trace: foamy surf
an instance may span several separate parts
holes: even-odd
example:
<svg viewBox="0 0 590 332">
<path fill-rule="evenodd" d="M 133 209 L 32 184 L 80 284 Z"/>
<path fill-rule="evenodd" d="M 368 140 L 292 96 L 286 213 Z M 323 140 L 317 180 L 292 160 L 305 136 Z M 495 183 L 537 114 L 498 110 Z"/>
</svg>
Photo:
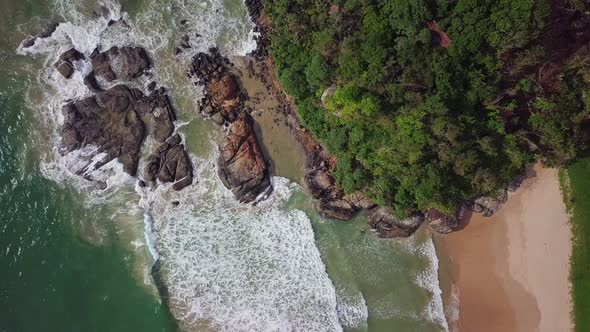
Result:
<svg viewBox="0 0 590 332">
<path fill-rule="evenodd" d="M 284 178 L 274 178 L 275 193 L 268 199 L 257 206 L 241 204 L 234 199 L 232 193 L 219 184 L 212 164 L 216 158 L 212 155 L 205 159 L 193 158 L 199 183 L 186 188 L 180 193 L 172 191 L 170 187 L 162 186 L 153 191 L 146 190 L 141 204 L 148 206 L 154 221 L 153 231 L 159 251 L 162 273 L 168 287 L 170 307 L 176 317 L 190 329 L 204 325 L 214 330 L 225 331 L 340 331 L 335 290 L 327 274 L 316 245 L 310 219 L 300 210 L 285 210 L 285 205 L 296 186 Z"/>
</svg>

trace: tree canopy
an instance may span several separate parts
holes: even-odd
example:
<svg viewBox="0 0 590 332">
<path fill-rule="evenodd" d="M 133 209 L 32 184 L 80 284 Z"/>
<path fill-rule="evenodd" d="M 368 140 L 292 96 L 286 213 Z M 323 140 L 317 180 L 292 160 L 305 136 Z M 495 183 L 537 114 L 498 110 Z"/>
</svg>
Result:
<svg viewBox="0 0 590 332">
<path fill-rule="evenodd" d="M 587 47 L 582 47 L 565 59 L 555 62 L 540 38 L 551 13 L 549 0 L 294 0 L 266 0 L 264 6 L 273 23 L 271 51 L 279 78 L 285 89 L 294 98 L 303 122 L 339 161 L 334 176 L 345 192 L 362 191 L 381 205 L 391 206 L 400 216 L 433 207 L 450 213 L 456 208 L 458 200 L 495 192 L 516 176 L 523 173 L 526 164 L 538 158 L 556 164 L 574 159 L 586 146 L 584 123 L 590 120 L 590 62 Z M 436 32 L 428 29 L 428 22 L 434 22 L 450 37 L 451 45 L 442 48 Z M 320 95 L 333 83 L 337 88 L 323 106 Z M 548 62 L 556 65 L 543 68 Z"/>
</svg>

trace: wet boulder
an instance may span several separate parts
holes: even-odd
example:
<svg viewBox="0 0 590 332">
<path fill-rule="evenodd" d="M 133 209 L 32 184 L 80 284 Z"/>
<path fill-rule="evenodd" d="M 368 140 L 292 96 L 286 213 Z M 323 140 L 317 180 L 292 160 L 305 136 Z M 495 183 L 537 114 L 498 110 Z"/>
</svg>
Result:
<svg viewBox="0 0 590 332">
<path fill-rule="evenodd" d="M 151 68 L 151 61 L 146 51 L 140 47 L 117 47 L 115 46 L 104 52 L 99 52 L 96 49 L 90 57 L 92 66 L 96 76 L 101 78 L 109 82 L 118 79 L 129 80 L 137 78 L 143 75 L 147 70 Z"/>
<path fill-rule="evenodd" d="M 144 172 L 144 179 L 151 182 L 158 180 L 163 183 L 173 183 L 173 189 L 178 191 L 193 183 L 193 177 L 192 164 L 183 144 L 181 144 L 181 137 L 177 134 L 172 136 L 158 148 L 155 154 L 150 155 L 146 164 Z"/>
<path fill-rule="evenodd" d="M 376 231 L 380 237 L 386 238 L 409 237 L 418 229 L 425 219 L 423 214 L 420 213 L 404 219 L 396 217 L 391 209 L 384 207 L 376 207 L 368 211 L 368 220 L 370 227 Z"/>
<path fill-rule="evenodd" d="M 64 78 L 69 79 L 73 75 L 74 71 L 74 62 L 81 60 L 85 58 L 83 54 L 78 51 L 74 48 L 71 49 L 61 54 L 58 60 L 54 65 L 58 71 Z"/>
<path fill-rule="evenodd" d="M 269 171 L 255 136 L 250 115 L 244 112 L 233 122 L 227 134 L 219 148 L 220 154 L 218 161 L 218 173 L 221 180 L 224 185 L 233 192 L 237 199 L 241 202 L 252 202 L 262 193 L 271 189 Z"/>
</svg>

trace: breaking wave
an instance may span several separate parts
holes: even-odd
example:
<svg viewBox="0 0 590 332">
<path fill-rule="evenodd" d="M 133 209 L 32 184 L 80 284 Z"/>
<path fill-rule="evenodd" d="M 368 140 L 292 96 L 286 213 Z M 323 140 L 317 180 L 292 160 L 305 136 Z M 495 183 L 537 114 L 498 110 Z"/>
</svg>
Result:
<svg viewBox="0 0 590 332">
<path fill-rule="evenodd" d="M 255 206 L 241 204 L 234 199 L 232 193 L 221 186 L 215 173 L 214 156 L 203 159 L 192 157 L 196 167 L 195 178 L 200 181 L 178 193 L 169 186 L 161 186 L 154 190 L 143 190 L 141 204 L 147 207 L 153 220 L 153 231 L 170 296 L 169 301 L 172 310 L 179 320 L 190 327 L 205 326 L 221 331 L 341 331 L 338 319 L 335 290 L 326 272 L 315 242 L 310 220 L 303 211 L 283 209 L 292 192 L 299 188 L 284 178 L 273 178 L 275 191 L 271 197 Z"/>
</svg>

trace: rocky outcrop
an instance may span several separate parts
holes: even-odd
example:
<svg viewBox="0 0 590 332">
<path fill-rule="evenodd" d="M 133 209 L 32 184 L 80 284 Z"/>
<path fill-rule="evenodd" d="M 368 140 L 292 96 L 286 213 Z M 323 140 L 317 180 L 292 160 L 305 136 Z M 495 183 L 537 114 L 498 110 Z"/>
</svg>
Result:
<svg viewBox="0 0 590 332">
<path fill-rule="evenodd" d="M 162 143 L 173 133 L 175 128 L 174 123 L 176 116 L 172 105 L 164 89 L 159 89 L 151 93 L 148 97 L 139 99 L 136 104 L 136 108 L 142 120 L 148 128 L 153 138 L 158 142 Z"/>
<path fill-rule="evenodd" d="M 189 77 L 196 79 L 197 83 L 205 86 L 205 97 L 201 100 L 199 109 L 201 114 L 219 125 L 228 125 L 229 129 L 219 147 L 220 155 L 218 161 L 218 174 L 225 187 L 231 190 L 239 201 L 246 203 L 255 201 L 261 194 L 270 192 L 272 188 L 268 166 L 258 143 L 253 127 L 253 121 L 248 111 L 244 106 L 244 101 L 247 97 L 242 93 L 238 81 L 228 68 L 231 64 L 228 59 L 220 55 L 216 48 L 212 48 L 209 53 L 200 53 L 195 56 L 187 73 Z"/>
<path fill-rule="evenodd" d="M 151 68 L 151 63 L 146 51 L 140 47 L 117 47 L 115 46 L 104 52 L 99 52 L 96 49 L 90 56 L 92 66 L 94 70 L 94 75 L 110 82 L 116 79 L 129 80 L 137 78 L 144 74 L 147 70 Z"/>
<path fill-rule="evenodd" d="M 244 112 L 233 122 L 223 142 L 219 148 L 220 152 L 218 163 L 218 173 L 221 180 L 226 187 L 231 190 L 240 202 L 252 202 L 261 194 L 271 188 L 270 178 L 268 168 L 258 144 L 252 126 L 252 120 L 249 114 Z"/>
<path fill-rule="evenodd" d="M 483 196 L 479 197 L 473 201 L 473 212 L 482 214 L 486 217 L 489 217 L 493 215 L 498 212 L 503 205 L 507 200 L 508 196 L 506 190 L 500 190 L 496 195 L 492 196 Z"/>
<path fill-rule="evenodd" d="M 95 169 L 116 158 L 121 162 L 125 171 L 131 175 L 135 175 L 140 155 L 140 150 L 145 134 L 145 127 L 134 107 L 135 102 L 142 96 L 141 91 L 129 89 L 125 86 L 116 86 L 111 89 L 81 100 L 68 103 L 62 109 L 64 120 L 60 153 L 64 154 L 88 145 L 98 146 L 98 153 L 103 152 L 107 154 L 95 167 Z"/>
<path fill-rule="evenodd" d="M 175 182 L 174 188 L 179 190 L 192 182 L 192 166 L 178 135 L 171 136 L 174 130 L 174 111 L 167 96 L 157 93 L 147 96 L 137 89 L 131 89 L 123 85 L 119 85 L 90 97 L 69 103 L 62 108 L 64 120 L 60 153 L 64 154 L 91 144 L 99 149 L 95 153 L 105 153 L 104 158 L 91 166 L 96 169 L 116 158 L 122 164 L 125 171 L 132 176 L 136 175 L 142 144 L 148 132 L 155 140 L 162 143 L 153 158 L 149 159 L 146 175 L 148 181 L 153 181 L 157 178 L 162 182 Z M 79 173 L 84 173 L 89 169 L 84 169 Z M 153 165 L 157 159 L 157 168 Z"/>
<path fill-rule="evenodd" d="M 173 189 L 178 191 L 191 184 L 193 180 L 193 176 L 192 165 L 189 156 L 181 142 L 181 138 L 177 133 L 169 138 L 157 149 L 156 153 L 149 156 L 144 172 L 144 180 L 154 183 L 156 179 L 163 183 L 169 183 L 173 182 Z"/>
<path fill-rule="evenodd" d="M 447 234 L 453 232 L 458 231 L 464 228 L 467 224 L 468 219 L 471 212 L 471 207 L 467 203 L 462 203 L 457 207 L 457 212 L 453 215 L 445 214 L 436 209 L 429 209 L 426 214 L 426 219 L 429 224 L 429 227 L 434 231 L 441 234 Z"/>
<path fill-rule="evenodd" d="M 394 213 L 389 208 L 381 207 L 375 207 L 368 211 L 368 220 L 370 227 L 377 231 L 378 235 L 381 237 L 386 238 L 407 237 L 413 234 L 421 225 L 424 222 L 425 218 L 423 214 L 418 214 L 408 218 L 402 219 L 395 217 Z"/>
<path fill-rule="evenodd" d="M 58 71 L 64 78 L 69 79 L 73 75 L 74 71 L 74 62 L 81 60 L 85 58 L 83 54 L 78 51 L 74 48 L 73 48 L 60 55 L 59 59 L 54 65 Z"/>
<path fill-rule="evenodd" d="M 38 39 L 42 39 L 50 37 L 55 31 L 59 25 L 59 24 L 55 22 L 51 22 L 53 23 L 48 24 L 41 33 L 36 36 L 30 37 L 23 41 L 22 46 L 24 48 L 28 48 L 34 45 L 37 40 Z"/>
</svg>

